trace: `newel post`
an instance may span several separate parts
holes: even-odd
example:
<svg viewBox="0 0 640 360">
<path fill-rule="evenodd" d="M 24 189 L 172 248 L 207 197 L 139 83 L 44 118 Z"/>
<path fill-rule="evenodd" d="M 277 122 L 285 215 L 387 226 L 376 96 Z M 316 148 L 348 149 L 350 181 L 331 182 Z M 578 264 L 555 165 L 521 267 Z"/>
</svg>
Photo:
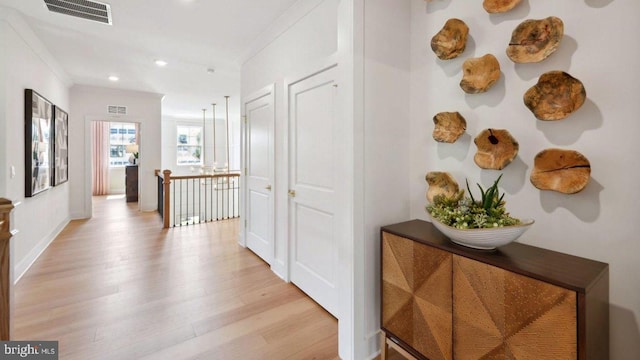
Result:
<svg viewBox="0 0 640 360">
<path fill-rule="evenodd" d="M 164 179 L 163 177 L 164 193 L 163 218 L 163 228 L 169 228 L 170 224 L 170 189 L 171 179 L 170 181 L 171 175 L 171 170 L 163 170 Z"/>
<path fill-rule="evenodd" d="M 10 231 L 10 213 L 14 207 L 11 201 L 0 197 L 0 296 L 0 341 L 6 341 L 10 340 L 10 322 L 12 299 L 12 286 L 10 256 L 10 239 L 12 235 Z"/>
</svg>

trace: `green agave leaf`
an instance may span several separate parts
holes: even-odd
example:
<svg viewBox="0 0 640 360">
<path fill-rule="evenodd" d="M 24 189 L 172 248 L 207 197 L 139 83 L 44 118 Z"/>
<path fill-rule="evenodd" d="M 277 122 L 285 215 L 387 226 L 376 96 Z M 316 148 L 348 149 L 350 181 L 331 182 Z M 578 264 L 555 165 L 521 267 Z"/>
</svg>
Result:
<svg viewBox="0 0 640 360">
<path fill-rule="evenodd" d="M 469 186 L 468 179 L 465 179 L 466 183 L 466 186 L 470 197 L 473 203 L 475 203 L 475 200 Z"/>
</svg>

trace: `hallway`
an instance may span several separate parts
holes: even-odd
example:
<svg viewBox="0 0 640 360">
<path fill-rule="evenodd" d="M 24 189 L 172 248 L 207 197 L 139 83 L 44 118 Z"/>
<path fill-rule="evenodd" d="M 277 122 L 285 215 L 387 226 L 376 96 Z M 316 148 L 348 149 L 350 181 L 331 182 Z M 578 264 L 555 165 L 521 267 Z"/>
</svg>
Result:
<svg viewBox="0 0 640 360">
<path fill-rule="evenodd" d="M 15 288 L 14 340 L 59 340 L 61 359 L 337 359 L 337 321 L 297 288 L 282 281 L 257 256 L 237 244 L 238 220 L 229 220 L 203 225 L 163 230 L 159 214 L 137 212 L 137 203 L 126 203 L 123 197 L 94 197 L 93 219 L 71 222 L 39 258 Z"/>
</svg>

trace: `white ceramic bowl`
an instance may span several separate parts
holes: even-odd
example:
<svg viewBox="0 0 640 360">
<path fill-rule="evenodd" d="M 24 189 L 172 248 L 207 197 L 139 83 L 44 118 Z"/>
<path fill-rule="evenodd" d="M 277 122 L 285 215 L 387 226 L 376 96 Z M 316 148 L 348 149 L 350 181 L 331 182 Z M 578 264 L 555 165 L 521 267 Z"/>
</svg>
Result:
<svg viewBox="0 0 640 360">
<path fill-rule="evenodd" d="M 520 224 L 511 226 L 491 228 L 471 229 L 458 229 L 444 224 L 434 218 L 427 212 L 431 218 L 433 225 L 453 242 L 465 246 L 477 249 L 490 250 L 494 249 L 512 242 L 521 236 L 535 221 L 531 219 L 522 219 Z"/>
</svg>

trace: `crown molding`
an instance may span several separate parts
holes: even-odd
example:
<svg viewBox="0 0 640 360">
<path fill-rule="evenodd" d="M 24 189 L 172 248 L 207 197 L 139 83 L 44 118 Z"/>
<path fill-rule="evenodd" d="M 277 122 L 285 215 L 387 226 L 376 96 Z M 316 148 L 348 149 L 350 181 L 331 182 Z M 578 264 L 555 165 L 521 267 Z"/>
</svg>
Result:
<svg viewBox="0 0 640 360">
<path fill-rule="evenodd" d="M 291 6 L 271 24 L 267 30 L 263 32 L 259 37 L 254 40 L 246 51 L 242 53 L 238 59 L 238 63 L 243 65 L 265 48 L 317 7 L 326 0 L 299 0 Z"/>
</svg>

